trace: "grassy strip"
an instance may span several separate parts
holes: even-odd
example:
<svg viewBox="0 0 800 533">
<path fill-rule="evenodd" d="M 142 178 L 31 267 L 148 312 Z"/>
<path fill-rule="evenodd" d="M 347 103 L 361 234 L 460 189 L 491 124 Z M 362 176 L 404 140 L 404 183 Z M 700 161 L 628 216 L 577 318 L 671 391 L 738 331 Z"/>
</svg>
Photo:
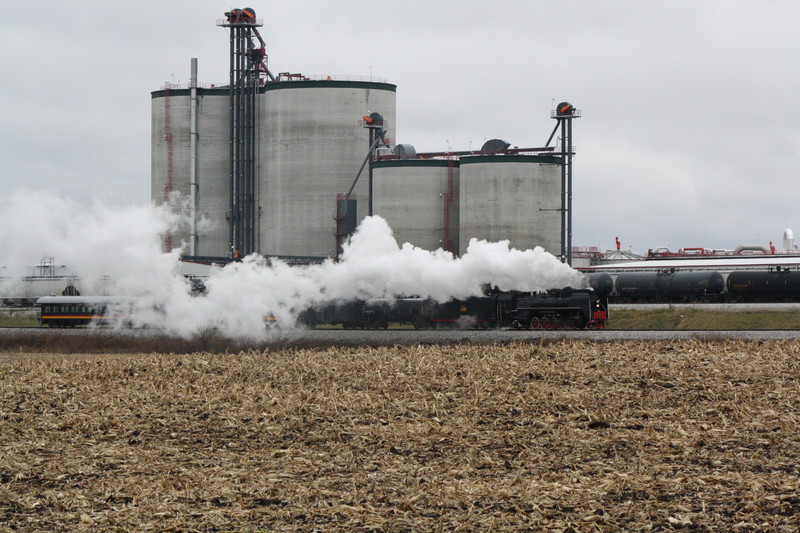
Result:
<svg viewBox="0 0 800 533">
<path fill-rule="evenodd" d="M 17 317 L 2 317 L 0 320 L 0 327 L 35 327 L 39 325 L 37 318 Z"/>
<path fill-rule="evenodd" d="M 609 329 L 623 330 L 628 329 L 643 329 L 712 330 L 717 329 L 734 330 L 800 329 L 800 313 L 793 311 L 772 311 L 766 312 L 758 311 L 736 312 L 714 311 L 707 311 L 691 309 L 665 309 L 651 311 L 629 310 L 612 311 Z"/>
</svg>

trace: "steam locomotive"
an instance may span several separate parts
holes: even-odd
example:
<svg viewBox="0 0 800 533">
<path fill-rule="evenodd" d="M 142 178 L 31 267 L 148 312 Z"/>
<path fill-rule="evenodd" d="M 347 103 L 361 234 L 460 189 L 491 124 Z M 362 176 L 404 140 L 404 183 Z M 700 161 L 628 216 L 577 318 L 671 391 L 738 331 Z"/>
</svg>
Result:
<svg viewBox="0 0 800 533">
<path fill-rule="evenodd" d="M 340 325 L 347 329 L 366 329 L 387 328 L 390 323 L 413 326 L 418 329 L 443 328 L 496 328 L 509 327 L 517 329 L 565 329 L 604 328 L 608 320 L 608 307 L 607 298 L 598 294 L 595 290 L 564 288 L 543 293 L 493 290 L 483 296 L 452 300 L 441 304 L 426 298 L 410 298 L 359 300 L 334 303 L 304 311 L 298 321 L 308 327 L 324 324 Z"/>
<path fill-rule="evenodd" d="M 750 271 L 744 270 L 730 272 L 726 277 L 718 271 L 673 271 L 626 273 L 617 274 L 615 281 L 608 273 L 592 273 L 587 275 L 590 284 L 598 294 L 605 295 L 612 302 L 650 303 L 655 302 L 800 302 L 800 271 L 777 267 L 773 270 Z"/>
<path fill-rule="evenodd" d="M 486 295 L 439 303 L 427 298 L 410 298 L 355 300 L 329 304 L 304 310 L 297 319 L 300 324 L 312 328 L 319 324 L 334 324 L 349 329 L 367 329 L 388 328 L 390 323 L 412 326 L 418 330 L 443 327 L 462 328 L 565 329 L 604 328 L 608 320 L 608 299 L 591 289 L 564 288 L 543 293 L 490 290 Z M 37 303 L 40 307 L 40 324 L 52 327 L 71 327 L 92 324 L 132 324 L 132 307 L 134 303 L 131 299 L 95 296 L 54 296 L 40 298 Z M 274 317 L 265 317 L 266 323 L 274 322 Z"/>
</svg>

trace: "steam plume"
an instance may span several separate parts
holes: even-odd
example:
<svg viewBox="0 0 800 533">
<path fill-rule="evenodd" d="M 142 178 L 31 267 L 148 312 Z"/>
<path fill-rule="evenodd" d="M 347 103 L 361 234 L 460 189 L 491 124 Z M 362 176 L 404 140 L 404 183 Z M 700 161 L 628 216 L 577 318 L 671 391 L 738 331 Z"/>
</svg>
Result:
<svg viewBox="0 0 800 533">
<path fill-rule="evenodd" d="M 133 206 L 109 208 L 96 204 L 88 208 L 46 193 L 19 193 L 2 204 L 0 219 L 1 242 L 5 264 L 32 264 L 44 255 L 54 255 L 82 278 L 84 294 L 95 292 L 103 279 L 109 293 L 141 298 L 135 323 L 159 327 L 169 332 L 188 336 L 206 328 L 216 328 L 229 337 L 263 338 L 268 334 L 264 317 L 273 317 L 278 328 L 293 328 L 298 314 L 307 307 L 335 300 L 384 298 L 402 295 L 428 297 L 441 301 L 481 294 L 484 284 L 492 284 L 503 290 L 543 290 L 584 284 L 584 277 L 539 247 L 526 251 L 509 248 L 509 241 L 491 242 L 472 239 L 465 253 L 458 258 L 443 250 L 427 251 L 407 243 L 399 246 L 385 220 L 377 216 L 364 219 L 344 250 L 338 263 L 329 260 L 318 266 L 292 267 L 278 261 L 269 266 L 257 255 L 212 271 L 206 281 L 207 295 L 200 297 L 191 296 L 188 282 L 179 274 L 179 249 L 166 254 L 160 252 L 160 235 L 179 222 L 163 208 Z M 19 219 L 31 221 L 20 228 Z"/>
</svg>

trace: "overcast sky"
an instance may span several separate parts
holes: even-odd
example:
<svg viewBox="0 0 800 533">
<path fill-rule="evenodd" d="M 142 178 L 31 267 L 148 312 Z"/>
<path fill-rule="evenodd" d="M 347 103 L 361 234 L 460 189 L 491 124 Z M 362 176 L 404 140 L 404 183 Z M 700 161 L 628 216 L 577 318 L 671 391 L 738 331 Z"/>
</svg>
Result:
<svg viewBox="0 0 800 533">
<path fill-rule="evenodd" d="M 253 7 L 262 21 L 271 70 L 334 75 L 374 75 L 397 85 L 397 142 L 414 144 L 419 151 L 479 149 L 486 139 L 501 138 L 519 147 L 543 146 L 556 122 L 549 117 L 554 102 L 569 101 L 583 112 L 574 125 L 574 244 L 611 249 L 618 235 L 624 247 L 642 252 L 659 246 L 733 248 L 740 244 L 779 244 L 786 226 L 800 233 L 797 180 L 800 173 L 800 73 L 798 69 L 800 2 L 788 0 L 552 1 L 525 0 L 484 2 L 406 0 L 398 2 L 300 0 L 233 5 L 206 0 L 117 2 L 75 1 L 39 1 L 28 9 L 21 5 L 0 19 L 0 195 L 19 189 L 56 191 L 78 201 L 99 200 L 108 204 L 147 204 L 150 200 L 150 93 L 168 82 L 188 82 L 190 57 L 198 57 L 201 82 L 224 83 L 228 77 L 228 33 L 215 24 L 232 7 Z"/>
</svg>

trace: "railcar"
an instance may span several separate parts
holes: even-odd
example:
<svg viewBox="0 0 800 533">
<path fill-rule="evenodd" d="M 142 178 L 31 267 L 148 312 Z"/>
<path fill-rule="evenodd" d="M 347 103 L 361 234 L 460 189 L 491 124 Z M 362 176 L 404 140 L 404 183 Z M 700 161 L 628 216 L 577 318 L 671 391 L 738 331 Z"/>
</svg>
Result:
<svg viewBox="0 0 800 533">
<path fill-rule="evenodd" d="M 613 292 L 615 287 L 613 277 L 606 273 L 591 273 L 586 275 L 590 286 L 598 295 L 605 296 L 610 296 Z"/>
<path fill-rule="evenodd" d="M 710 301 L 719 300 L 725 288 L 725 282 L 723 277 L 719 272 L 693 271 L 685 272 L 666 272 L 624 273 L 618 275 L 615 284 L 617 301 L 647 301 L 651 302 Z"/>
<path fill-rule="evenodd" d="M 441 303 L 430 301 L 419 308 L 415 328 L 439 328 L 446 327 L 463 329 L 480 328 L 491 328 L 498 327 L 501 322 L 495 296 L 483 296 L 481 297 L 472 297 L 465 299 L 456 299 Z"/>
<path fill-rule="evenodd" d="M 36 304 L 39 308 L 39 324 L 50 327 L 67 327 L 84 326 L 92 323 L 99 324 L 107 324 L 130 320 L 130 307 L 132 303 L 131 298 L 125 298 L 105 296 L 48 296 L 37 299 Z"/>
<path fill-rule="evenodd" d="M 299 323 L 312 328 L 319 324 L 341 325 L 344 329 L 386 329 L 392 319 L 391 310 L 392 300 L 384 299 L 372 299 L 368 300 L 361 300 L 339 301 L 322 306 L 306 309 L 298 317 Z"/>
<path fill-rule="evenodd" d="M 766 301 L 771 302 L 783 302 L 800 301 L 800 270 L 777 269 L 769 271 L 734 271 L 729 274 L 726 282 L 728 295 L 733 300 L 752 302 Z"/>
</svg>

